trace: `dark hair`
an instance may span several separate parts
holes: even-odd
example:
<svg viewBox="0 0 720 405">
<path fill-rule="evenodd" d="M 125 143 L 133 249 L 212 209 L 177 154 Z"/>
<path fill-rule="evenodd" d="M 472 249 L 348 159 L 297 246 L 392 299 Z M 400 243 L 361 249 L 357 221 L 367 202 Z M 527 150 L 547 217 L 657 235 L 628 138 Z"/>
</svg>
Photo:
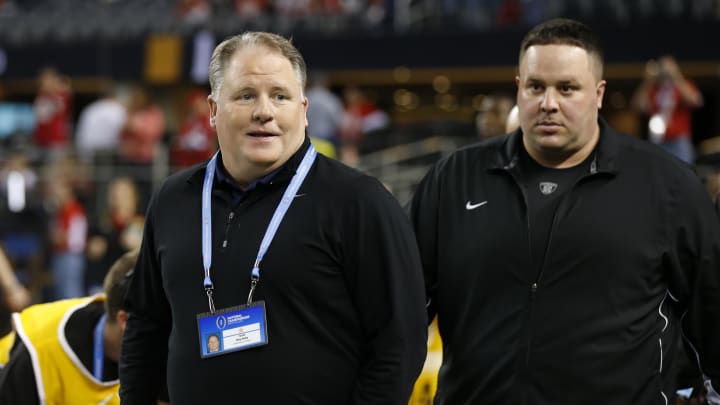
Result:
<svg viewBox="0 0 720 405">
<path fill-rule="evenodd" d="M 534 45 L 549 45 L 553 44 L 577 46 L 596 56 L 600 64 L 600 76 L 602 76 L 602 69 L 604 56 L 604 52 L 599 37 L 586 25 L 578 21 L 562 18 L 556 18 L 544 22 L 534 27 L 526 34 L 521 43 L 519 59 L 521 59 L 528 48 Z"/>
<path fill-rule="evenodd" d="M 114 262 L 104 280 L 103 287 L 106 295 L 105 306 L 105 310 L 108 317 L 108 322 L 114 323 L 119 310 L 123 308 L 123 301 L 127 291 L 129 283 L 134 271 L 135 265 L 137 261 L 139 250 L 137 249 L 126 253 Z"/>
</svg>

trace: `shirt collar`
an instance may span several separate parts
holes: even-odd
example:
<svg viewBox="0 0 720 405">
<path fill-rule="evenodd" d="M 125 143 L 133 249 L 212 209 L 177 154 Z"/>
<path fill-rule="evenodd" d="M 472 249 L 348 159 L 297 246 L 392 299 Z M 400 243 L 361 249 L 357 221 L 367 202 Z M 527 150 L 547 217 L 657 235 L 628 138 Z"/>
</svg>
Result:
<svg viewBox="0 0 720 405">
<path fill-rule="evenodd" d="M 250 191 L 260 185 L 265 185 L 280 184 L 290 181 L 300 164 L 306 152 L 310 145 L 310 138 L 306 135 L 302 145 L 286 162 L 277 169 L 265 176 L 251 183 L 248 187 L 243 190 L 226 171 L 222 162 L 221 152 L 218 156 L 218 163 L 216 166 L 214 186 L 220 186 L 227 187 L 233 195 L 233 202 L 239 202 Z M 188 182 L 193 183 L 197 181 L 202 182 L 207 164 L 207 162 L 198 166 L 196 170 L 192 170 L 187 179 Z"/>
<path fill-rule="evenodd" d="M 599 171 L 613 173 L 617 172 L 616 161 L 619 147 L 617 139 L 618 135 L 607 123 L 602 117 L 598 117 L 598 123 L 600 130 L 600 136 L 598 142 L 592 154 L 591 171 L 592 173 Z M 522 148 L 522 131 L 519 127 L 517 130 L 506 136 L 496 156 L 496 160 L 490 167 L 490 169 L 510 169 L 517 165 L 519 148 Z"/>
<path fill-rule="evenodd" d="M 254 189 L 261 184 L 267 184 L 283 169 L 285 165 L 281 166 L 265 176 L 254 181 L 244 188 L 239 185 L 229 174 L 224 166 L 222 159 L 222 153 L 220 152 L 218 156 L 215 172 L 216 181 L 215 185 L 226 186 L 230 188 L 233 192 L 246 193 Z"/>
</svg>

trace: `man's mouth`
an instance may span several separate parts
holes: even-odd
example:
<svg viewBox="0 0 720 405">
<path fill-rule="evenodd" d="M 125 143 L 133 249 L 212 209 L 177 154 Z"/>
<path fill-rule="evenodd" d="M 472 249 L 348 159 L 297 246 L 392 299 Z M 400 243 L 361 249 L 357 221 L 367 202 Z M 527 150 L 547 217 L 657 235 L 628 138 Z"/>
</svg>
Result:
<svg viewBox="0 0 720 405">
<path fill-rule="evenodd" d="M 256 131 L 252 131 L 254 132 L 249 132 L 248 135 L 254 137 L 271 137 L 276 136 L 275 134 L 268 132 Z"/>
<path fill-rule="evenodd" d="M 562 126 L 562 125 L 556 122 L 550 121 L 542 121 L 536 124 L 536 128 L 542 132 L 553 133 L 557 132 Z"/>
</svg>

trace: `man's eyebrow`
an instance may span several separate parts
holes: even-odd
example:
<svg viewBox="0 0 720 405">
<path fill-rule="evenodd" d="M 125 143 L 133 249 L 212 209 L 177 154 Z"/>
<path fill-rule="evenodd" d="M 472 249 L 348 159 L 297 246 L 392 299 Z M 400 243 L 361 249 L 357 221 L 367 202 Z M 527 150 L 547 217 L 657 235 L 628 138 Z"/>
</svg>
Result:
<svg viewBox="0 0 720 405">
<path fill-rule="evenodd" d="M 570 78 L 566 78 L 568 79 L 561 79 L 553 81 L 552 80 L 552 84 L 559 85 L 571 84 L 572 85 L 579 83 L 576 79 Z M 536 84 L 547 84 L 549 83 L 545 80 L 535 77 L 528 77 L 525 82 Z"/>
<path fill-rule="evenodd" d="M 245 92 L 250 91 L 254 91 L 255 89 L 255 87 L 250 85 L 244 85 L 240 87 L 238 87 L 232 90 L 233 93 Z"/>
</svg>

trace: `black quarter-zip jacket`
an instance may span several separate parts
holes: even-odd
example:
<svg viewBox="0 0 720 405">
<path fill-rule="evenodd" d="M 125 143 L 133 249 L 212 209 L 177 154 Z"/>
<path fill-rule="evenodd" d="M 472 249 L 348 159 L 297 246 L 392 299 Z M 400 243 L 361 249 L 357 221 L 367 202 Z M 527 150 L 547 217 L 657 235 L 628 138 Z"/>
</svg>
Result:
<svg viewBox="0 0 720 405">
<path fill-rule="evenodd" d="M 720 222 L 702 185 L 689 167 L 652 145 L 613 131 L 600 119 L 601 136 L 587 173 L 562 197 L 554 216 L 542 266 L 531 261 L 526 199 L 516 167 L 522 135 L 520 131 L 459 150 L 433 167 L 420 184 L 409 207 L 424 267 L 430 318 L 437 314 L 444 347 L 436 404 L 665 404 L 673 401 L 675 371 L 672 363 L 681 327 L 700 364 L 710 389 L 720 390 Z"/>
<path fill-rule="evenodd" d="M 427 326 L 420 258 L 409 221 L 393 196 L 376 180 L 319 154 L 286 214 L 262 262 L 260 280 L 253 299 L 266 301 L 268 345 L 201 360 L 196 315 L 208 311 L 208 301 L 203 285 L 203 265 L 201 253 L 201 195 L 205 163 L 171 176 L 154 196 L 148 211 L 143 244 L 126 303 L 131 313 L 124 339 L 120 369 L 121 397 L 126 404 L 151 404 L 168 346 L 167 377 L 171 404 L 405 404 L 425 359 Z M 248 192 L 234 210 L 228 188 L 214 187 L 212 195 L 212 276 L 216 309 L 245 304 L 250 287 L 250 274 L 261 241 L 274 210 L 309 145 L 309 139 L 272 179 Z"/>
</svg>

